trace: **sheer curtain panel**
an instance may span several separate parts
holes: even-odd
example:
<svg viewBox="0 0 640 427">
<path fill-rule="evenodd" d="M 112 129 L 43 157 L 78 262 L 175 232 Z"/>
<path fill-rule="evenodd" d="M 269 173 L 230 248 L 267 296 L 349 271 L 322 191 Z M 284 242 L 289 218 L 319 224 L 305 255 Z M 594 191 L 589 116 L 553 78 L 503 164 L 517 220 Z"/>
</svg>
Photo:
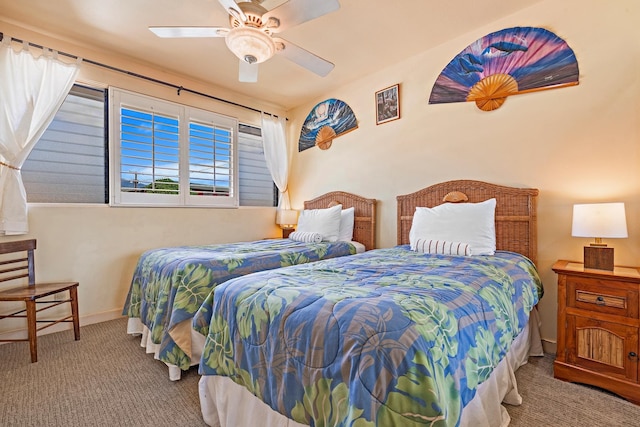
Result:
<svg viewBox="0 0 640 427">
<path fill-rule="evenodd" d="M 38 57 L 31 52 L 28 43 L 24 42 L 21 49 L 17 50 L 12 46 L 10 37 L 4 35 L 0 49 L 0 235 L 27 234 L 28 224 L 26 194 L 22 181 L 20 169 L 35 144 L 47 128 L 75 81 L 81 62 L 80 58 L 71 64 L 58 60 L 57 53 L 45 48 L 37 49 Z"/>
<path fill-rule="evenodd" d="M 278 204 L 278 216 L 282 210 L 291 209 L 288 191 L 289 162 L 290 164 L 289 148 L 286 140 L 285 125 L 286 119 L 268 115 L 264 113 L 262 115 L 262 130 L 264 149 L 267 165 L 273 180 L 277 187 L 280 193 Z"/>
</svg>

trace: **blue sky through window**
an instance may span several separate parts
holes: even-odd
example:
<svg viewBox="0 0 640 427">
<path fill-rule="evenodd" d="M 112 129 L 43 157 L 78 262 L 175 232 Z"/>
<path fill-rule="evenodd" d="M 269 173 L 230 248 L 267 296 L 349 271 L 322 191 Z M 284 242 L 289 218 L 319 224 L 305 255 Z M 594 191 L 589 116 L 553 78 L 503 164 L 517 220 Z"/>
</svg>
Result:
<svg viewBox="0 0 640 427">
<path fill-rule="evenodd" d="M 123 107 L 121 111 L 121 186 L 123 191 L 151 191 L 172 194 L 178 194 L 178 186 L 165 185 L 179 182 L 180 138 L 180 124 L 178 118 L 150 112 L 146 112 Z M 189 126 L 189 183 L 192 194 L 210 195 L 215 194 L 229 194 L 232 171 L 232 139 L 231 130 L 203 123 L 191 122 Z"/>
</svg>

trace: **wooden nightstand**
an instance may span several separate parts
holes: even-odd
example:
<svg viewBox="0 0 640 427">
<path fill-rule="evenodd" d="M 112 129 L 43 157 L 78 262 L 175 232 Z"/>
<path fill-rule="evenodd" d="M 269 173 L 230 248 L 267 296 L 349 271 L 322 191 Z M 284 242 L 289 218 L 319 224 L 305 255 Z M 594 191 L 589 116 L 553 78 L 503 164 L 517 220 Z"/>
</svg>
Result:
<svg viewBox="0 0 640 427">
<path fill-rule="evenodd" d="M 558 324 L 557 353 L 554 365 L 554 376 L 562 380 L 593 385 L 611 391 L 632 402 L 640 405 L 640 382 L 638 361 L 640 321 L 639 317 L 640 267 L 615 267 L 614 271 L 587 269 L 580 263 L 561 260 L 553 264 L 553 269 L 558 275 Z"/>
</svg>

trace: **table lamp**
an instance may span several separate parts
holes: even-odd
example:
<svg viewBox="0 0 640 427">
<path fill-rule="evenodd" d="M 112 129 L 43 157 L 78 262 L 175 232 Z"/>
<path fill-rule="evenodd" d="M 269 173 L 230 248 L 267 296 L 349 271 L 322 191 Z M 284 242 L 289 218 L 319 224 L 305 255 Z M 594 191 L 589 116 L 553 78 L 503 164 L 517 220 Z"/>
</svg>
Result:
<svg viewBox="0 0 640 427">
<path fill-rule="evenodd" d="M 291 232 L 295 231 L 295 225 L 297 224 L 298 212 L 297 210 L 289 209 L 278 209 L 276 215 L 276 224 L 282 228 L 282 238 L 288 238 Z"/>
<path fill-rule="evenodd" d="M 614 249 L 609 247 L 602 242 L 602 238 L 624 238 L 628 237 L 624 203 L 614 203 L 576 204 L 573 207 L 572 236 L 577 237 L 587 237 L 594 238 L 596 242 L 584 247 L 584 267 L 589 268 L 613 271 L 614 267 Z"/>
</svg>

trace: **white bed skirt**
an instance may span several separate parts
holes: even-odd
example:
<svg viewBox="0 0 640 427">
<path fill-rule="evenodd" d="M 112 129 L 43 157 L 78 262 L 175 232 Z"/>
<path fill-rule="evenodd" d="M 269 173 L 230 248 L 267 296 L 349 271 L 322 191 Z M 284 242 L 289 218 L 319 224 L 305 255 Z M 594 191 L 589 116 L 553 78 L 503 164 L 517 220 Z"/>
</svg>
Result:
<svg viewBox="0 0 640 427">
<path fill-rule="evenodd" d="M 529 356 L 543 356 L 543 350 L 539 331 L 540 323 L 538 313 L 534 308 L 527 326 L 515 340 L 508 354 L 498 365 L 489 378 L 479 386 L 476 395 L 463 410 L 460 427 L 503 427 L 509 425 L 510 417 L 502 403 L 517 405 L 522 404 L 522 399 L 518 392 L 515 375 L 515 371 L 527 362 Z M 199 391 L 202 415 L 206 424 L 213 427 L 248 427 L 252 426 L 269 427 L 304 427 L 304 425 L 294 421 L 273 410 L 250 392 L 227 377 L 217 376 L 202 376 L 199 382 Z"/>
<path fill-rule="evenodd" d="M 205 337 L 196 331 L 191 326 L 191 320 L 186 320 L 180 324 L 170 333 L 176 343 L 180 343 L 180 347 L 191 357 L 191 366 L 198 365 L 200 361 L 201 355 L 204 347 Z M 153 354 L 155 359 L 158 360 L 160 345 L 153 343 L 150 337 L 148 328 L 141 322 L 139 318 L 128 318 L 127 333 L 133 335 L 141 335 L 141 347 L 145 348 L 147 353 Z M 182 370 L 178 366 L 164 362 L 167 366 L 169 370 L 169 379 L 172 381 L 180 380 Z"/>
</svg>

